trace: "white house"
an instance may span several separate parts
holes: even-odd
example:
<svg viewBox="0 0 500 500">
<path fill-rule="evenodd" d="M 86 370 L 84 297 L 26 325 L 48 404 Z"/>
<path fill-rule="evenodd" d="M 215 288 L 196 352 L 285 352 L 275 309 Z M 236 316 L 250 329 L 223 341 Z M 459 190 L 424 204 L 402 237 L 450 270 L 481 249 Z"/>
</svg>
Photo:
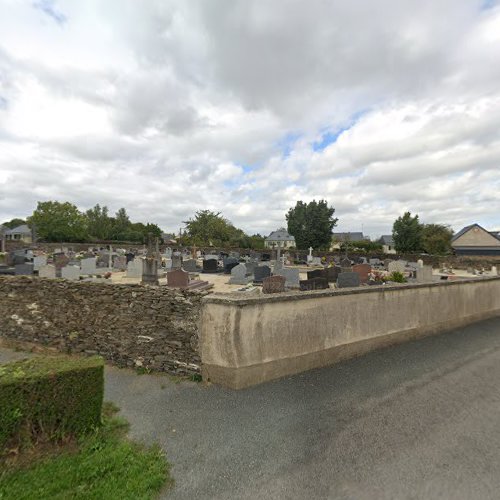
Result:
<svg viewBox="0 0 500 500">
<path fill-rule="evenodd" d="M 291 247 L 295 247 L 296 245 L 294 236 L 290 235 L 285 228 L 281 228 L 271 233 L 267 238 L 265 238 L 265 248 L 276 248 L 278 247 L 286 249 Z"/>
</svg>

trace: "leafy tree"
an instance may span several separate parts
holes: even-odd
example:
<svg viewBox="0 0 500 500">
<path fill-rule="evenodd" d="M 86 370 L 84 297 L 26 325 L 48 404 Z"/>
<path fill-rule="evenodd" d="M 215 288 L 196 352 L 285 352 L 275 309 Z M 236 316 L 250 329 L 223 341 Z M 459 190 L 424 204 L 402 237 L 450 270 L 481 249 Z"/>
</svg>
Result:
<svg viewBox="0 0 500 500">
<path fill-rule="evenodd" d="M 423 226 L 422 235 L 422 239 L 423 249 L 428 253 L 434 255 L 442 255 L 450 253 L 452 248 L 451 245 L 451 240 L 453 235 L 453 231 L 449 226 L 441 224 L 427 224 Z"/>
<path fill-rule="evenodd" d="M 4 226 L 10 229 L 13 229 L 18 226 L 26 224 L 26 221 L 22 219 L 18 218 L 15 218 L 11 220 L 3 223 L 4 224 L 0 224 L 0 226 Z"/>
<path fill-rule="evenodd" d="M 191 244 L 204 246 L 221 245 L 228 244 L 232 236 L 235 236 L 234 228 L 229 221 L 220 215 L 220 211 L 216 213 L 209 210 L 196 211 L 194 218 L 184 222 L 186 225 L 187 236 Z"/>
<path fill-rule="evenodd" d="M 87 237 L 87 218 L 80 212 L 76 206 L 68 202 L 62 203 L 55 201 L 48 201 L 46 202 L 38 202 L 37 208 L 28 219 L 28 224 L 35 227 L 39 238 L 51 242 L 63 242 L 84 241 Z"/>
<path fill-rule="evenodd" d="M 297 201 L 296 206 L 290 209 L 286 215 L 286 219 L 288 224 L 288 232 L 295 237 L 296 244 L 297 248 L 303 250 L 312 247 L 317 249 L 324 248 L 329 248 L 331 241 L 332 230 L 339 219 L 333 217 L 335 210 L 333 207 L 329 207 L 326 200 L 320 200 L 317 202 L 314 200 L 308 204 L 301 201 Z"/>
<path fill-rule="evenodd" d="M 96 204 L 93 208 L 86 211 L 87 224 L 90 237 L 99 240 L 108 240 L 112 238 L 113 220 L 108 214 L 108 209 L 105 205 L 101 208 L 99 204 Z"/>
<path fill-rule="evenodd" d="M 418 215 L 412 217 L 410 212 L 406 212 L 402 217 L 400 217 L 394 222 L 392 234 L 396 251 L 403 253 L 420 252 L 422 249 L 422 225 L 420 224 Z"/>
</svg>

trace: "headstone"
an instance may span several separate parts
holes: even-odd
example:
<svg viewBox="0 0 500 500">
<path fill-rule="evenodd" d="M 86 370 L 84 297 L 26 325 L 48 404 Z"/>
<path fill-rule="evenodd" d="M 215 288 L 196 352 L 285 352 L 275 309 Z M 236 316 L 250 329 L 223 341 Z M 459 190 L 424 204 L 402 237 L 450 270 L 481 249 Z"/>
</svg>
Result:
<svg viewBox="0 0 500 500">
<path fill-rule="evenodd" d="M 218 261 L 215 259 L 209 259 L 203 261 L 203 273 L 217 273 L 218 271 Z"/>
<path fill-rule="evenodd" d="M 127 270 L 126 277 L 129 278 L 136 278 L 134 279 L 142 278 L 143 268 L 143 258 L 136 257 L 131 261 L 127 265 Z M 86 274 L 95 274 L 93 273 L 83 273 Z M 82 274 L 83 272 L 83 265 L 82 267 Z"/>
<path fill-rule="evenodd" d="M 22 265 L 26 262 L 26 258 L 24 254 L 22 255 L 16 255 L 14 254 L 12 258 L 12 263 L 14 266 L 18 265 Z"/>
<path fill-rule="evenodd" d="M 127 264 L 133 260 L 135 256 L 132 252 L 127 252 L 125 255 L 126 260 L 126 264 Z"/>
<path fill-rule="evenodd" d="M 254 273 L 255 268 L 257 267 L 257 263 L 255 262 L 250 261 L 245 264 L 247 273 L 249 275 L 253 275 Z"/>
<path fill-rule="evenodd" d="M 172 255 L 171 260 L 172 261 L 171 268 L 173 270 L 178 270 L 182 268 L 182 257 L 178 252 L 174 252 Z"/>
<path fill-rule="evenodd" d="M 80 276 L 80 268 L 77 266 L 66 266 L 61 269 L 61 276 L 62 278 L 74 281 L 79 280 Z"/>
<path fill-rule="evenodd" d="M 319 277 L 324 278 L 328 278 L 324 269 L 316 269 L 318 270 L 307 271 L 307 279 L 311 279 Z"/>
<path fill-rule="evenodd" d="M 143 268 L 142 273 L 141 284 L 150 285 L 159 285 L 158 276 L 158 263 L 157 259 L 153 256 L 147 256 L 143 261 Z"/>
<path fill-rule="evenodd" d="M 406 261 L 400 260 L 396 261 L 391 261 L 388 265 L 388 269 L 389 273 L 397 272 L 404 273 L 406 268 Z"/>
<path fill-rule="evenodd" d="M 369 264 L 373 266 L 379 266 L 383 264 L 381 260 L 377 258 L 373 258 L 369 259 Z"/>
<path fill-rule="evenodd" d="M 61 268 L 67 266 L 70 260 L 69 257 L 64 254 L 60 253 L 54 255 L 54 264 L 56 268 L 56 270 L 60 270 Z"/>
<path fill-rule="evenodd" d="M 281 276 L 285 277 L 285 287 L 298 288 L 300 279 L 300 274 L 299 269 L 291 268 L 284 268 L 278 271 L 278 273 Z"/>
<path fill-rule="evenodd" d="M 113 268 L 117 270 L 124 271 L 127 267 L 127 259 L 125 255 L 121 255 L 119 256 L 115 256 L 113 260 Z"/>
<path fill-rule="evenodd" d="M 322 261 L 320 257 L 311 257 L 310 264 L 311 265 L 318 266 L 322 265 Z"/>
<path fill-rule="evenodd" d="M 55 266 L 51 265 L 44 265 L 46 266 L 41 266 L 38 272 L 38 276 L 44 278 L 56 278 L 56 270 Z"/>
<path fill-rule="evenodd" d="M 370 271 L 371 273 L 371 266 L 368 264 L 357 264 L 353 266 L 352 271 L 358 274 L 359 276 L 359 282 L 363 284 L 368 282 Z"/>
<path fill-rule="evenodd" d="M 38 255 L 40 256 L 35 256 L 33 259 L 33 267 L 34 271 L 39 271 L 39 270 L 41 266 L 45 266 L 47 263 L 47 256 L 45 255 Z"/>
<path fill-rule="evenodd" d="M 433 277 L 432 268 L 431 266 L 425 266 L 417 268 L 416 273 L 416 278 L 418 283 L 431 282 L 433 281 Z"/>
<path fill-rule="evenodd" d="M 360 278 L 358 273 L 354 272 L 343 272 L 339 274 L 337 281 L 337 288 L 358 287 L 360 284 Z"/>
<path fill-rule="evenodd" d="M 418 258 L 417 263 L 419 267 L 423 267 L 424 265 L 424 263 L 422 259 L 419 259 Z"/>
<path fill-rule="evenodd" d="M 273 274 L 278 274 L 281 269 L 283 269 L 284 266 L 282 261 L 283 260 L 279 259 L 275 262 L 273 269 Z"/>
<path fill-rule="evenodd" d="M 34 271 L 34 267 L 32 263 L 24 263 L 22 264 L 18 264 L 14 266 L 15 271 L 15 275 L 32 275 Z"/>
<path fill-rule="evenodd" d="M 383 263 L 385 269 L 388 270 L 388 268 L 390 263 L 393 262 L 393 259 L 385 259 Z"/>
<path fill-rule="evenodd" d="M 228 257 L 223 260 L 224 272 L 225 274 L 229 274 L 231 273 L 231 269 L 239 264 L 239 260 L 233 257 Z"/>
<path fill-rule="evenodd" d="M 204 260 L 214 260 L 218 261 L 219 260 L 219 256 L 214 254 L 207 254 L 206 256 L 205 254 Z"/>
<path fill-rule="evenodd" d="M 86 275 L 93 275 L 97 273 L 96 262 L 96 258 L 94 257 L 90 257 L 92 258 L 86 258 L 81 260 L 80 262 L 81 270 L 81 274 Z"/>
<path fill-rule="evenodd" d="M 352 264 L 350 259 L 348 258 L 343 258 L 340 263 L 340 265 L 342 272 L 350 272 L 352 269 Z"/>
<path fill-rule="evenodd" d="M 333 266 L 325 269 L 325 273 L 324 278 L 325 276 L 329 284 L 330 283 L 336 283 L 338 276 L 339 275 L 341 271 L 341 267 L 339 266 Z"/>
<path fill-rule="evenodd" d="M 492 266 L 491 269 L 491 273 L 493 276 L 497 276 L 498 275 L 498 271 L 496 266 Z"/>
<path fill-rule="evenodd" d="M 271 259 L 271 254 L 267 253 L 262 253 L 261 260 L 262 261 L 270 261 Z"/>
<path fill-rule="evenodd" d="M 167 286 L 175 288 L 187 288 L 189 285 L 189 273 L 181 269 L 177 269 L 167 273 Z"/>
<path fill-rule="evenodd" d="M 185 271 L 195 273 L 193 272 L 198 272 L 198 270 L 195 259 L 190 259 L 183 261 L 182 266 L 182 267 Z"/>
<path fill-rule="evenodd" d="M 269 266 L 263 265 L 265 266 L 259 266 L 254 269 L 254 283 L 262 283 L 263 279 L 270 276 L 271 274 L 271 270 Z"/>
<path fill-rule="evenodd" d="M 280 293 L 285 291 L 285 282 L 286 280 L 284 276 L 276 275 L 274 276 L 270 276 L 263 279 L 263 287 L 262 289 L 263 293 Z"/>
<path fill-rule="evenodd" d="M 229 284 L 244 285 L 248 284 L 251 280 L 246 273 L 248 273 L 247 268 L 245 264 L 239 264 L 231 269 L 231 276 L 229 280 Z"/>
<path fill-rule="evenodd" d="M 312 279 L 304 280 L 299 280 L 299 286 L 301 291 L 307 291 L 324 289 L 328 289 L 329 287 L 327 279 L 322 277 L 317 277 Z"/>
</svg>

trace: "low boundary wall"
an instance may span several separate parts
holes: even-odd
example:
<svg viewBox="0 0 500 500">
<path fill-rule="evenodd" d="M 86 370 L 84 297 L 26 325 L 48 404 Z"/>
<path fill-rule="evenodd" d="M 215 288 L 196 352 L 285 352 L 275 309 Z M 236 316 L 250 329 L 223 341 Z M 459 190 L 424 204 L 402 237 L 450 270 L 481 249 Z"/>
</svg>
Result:
<svg viewBox="0 0 500 500">
<path fill-rule="evenodd" d="M 331 364 L 340 360 L 360 355 L 374 349 L 451 329 L 500 314 L 500 278 L 493 277 L 469 280 L 409 285 L 370 287 L 346 290 L 331 290 L 250 297 L 238 297 L 215 295 L 205 297 L 202 302 L 200 341 L 201 345 L 202 371 L 204 379 L 232 388 L 243 388 L 284 376 Z"/>
</svg>

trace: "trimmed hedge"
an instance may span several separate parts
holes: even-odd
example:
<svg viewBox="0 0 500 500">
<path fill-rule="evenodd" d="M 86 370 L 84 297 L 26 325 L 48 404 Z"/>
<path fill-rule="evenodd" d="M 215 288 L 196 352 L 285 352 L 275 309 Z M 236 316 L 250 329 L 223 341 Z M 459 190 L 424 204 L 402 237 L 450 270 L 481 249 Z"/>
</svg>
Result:
<svg viewBox="0 0 500 500">
<path fill-rule="evenodd" d="M 100 425 L 104 386 L 104 367 L 102 359 L 97 357 L 87 358 L 77 358 L 58 356 L 46 356 L 24 360 L 0 366 L 0 456 L 7 448 L 35 442 L 40 439 L 52 441 L 57 441 L 68 435 L 79 435 Z"/>
</svg>

